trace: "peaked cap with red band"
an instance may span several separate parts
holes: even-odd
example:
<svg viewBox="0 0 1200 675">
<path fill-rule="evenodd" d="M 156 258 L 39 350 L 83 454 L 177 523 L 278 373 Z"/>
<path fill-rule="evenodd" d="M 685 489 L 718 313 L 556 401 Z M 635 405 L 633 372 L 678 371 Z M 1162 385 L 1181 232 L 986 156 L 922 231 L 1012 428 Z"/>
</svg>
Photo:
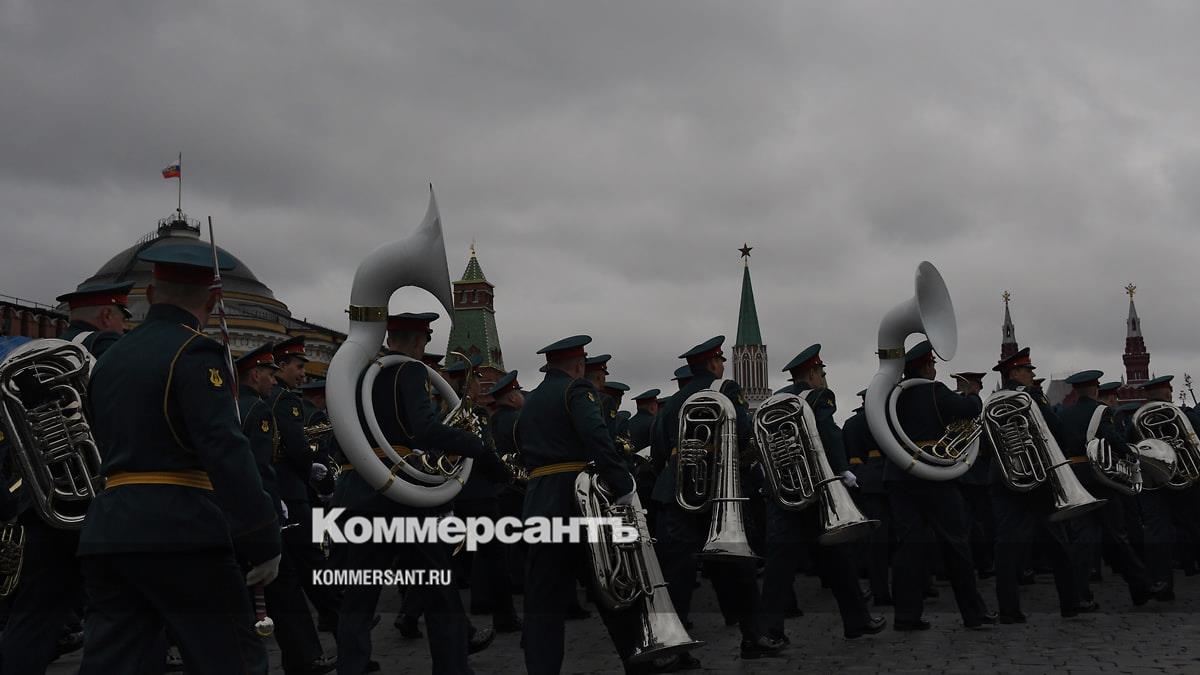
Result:
<svg viewBox="0 0 1200 675">
<path fill-rule="evenodd" d="M 60 303 L 65 302 L 71 310 L 94 306 L 116 306 L 128 318 L 132 317 L 127 309 L 128 301 L 128 294 L 134 285 L 133 281 L 119 284 L 97 284 L 80 287 L 75 291 L 58 296 L 55 300 Z"/>
<path fill-rule="evenodd" d="M 1000 361 L 992 370 L 1003 373 L 1018 367 L 1024 367 L 1034 371 L 1036 368 L 1032 363 L 1030 356 L 1030 348 L 1027 347 L 1020 350 L 1011 356 Z"/>
<path fill-rule="evenodd" d="M 788 363 L 781 371 L 788 372 L 798 369 L 808 370 L 814 367 L 824 365 L 819 356 L 821 348 L 821 344 L 813 344 L 801 352 Z"/>
<path fill-rule="evenodd" d="M 266 343 L 246 353 L 235 361 L 235 365 L 239 373 L 246 373 L 256 367 L 263 366 L 278 370 L 278 366 L 275 362 L 273 354 L 273 343 Z"/>
<path fill-rule="evenodd" d="M 702 364 L 713 358 L 720 358 L 724 359 L 721 347 L 725 339 L 725 336 L 719 335 L 693 347 L 678 357 L 686 360 L 689 365 Z"/>
<path fill-rule="evenodd" d="M 538 350 L 537 354 L 545 355 L 548 362 L 565 358 L 580 357 L 587 357 L 584 347 L 592 341 L 592 337 L 585 335 L 577 335 L 562 339 Z"/>
<path fill-rule="evenodd" d="M 432 331 L 429 324 L 438 319 L 439 315 L 433 312 L 424 312 L 422 313 L 402 313 L 388 316 L 387 325 L 387 330 L 390 332 L 398 331 L 413 332 L 424 332 L 431 335 Z"/>
<path fill-rule="evenodd" d="M 153 263 L 153 275 L 156 280 L 186 285 L 209 286 L 214 282 L 214 261 L 211 247 L 200 243 L 188 244 L 175 243 L 155 246 L 138 254 L 138 260 Z M 218 249 L 217 254 L 217 263 L 220 270 L 224 271 L 233 269 L 237 261 L 230 255 Z"/>
<path fill-rule="evenodd" d="M 296 336 L 280 342 L 275 345 L 273 351 L 273 355 L 276 361 L 281 361 L 288 357 L 298 357 L 305 360 L 309 360 L 305 353 L 305 340 L 304 336 Z"/>
</svg>

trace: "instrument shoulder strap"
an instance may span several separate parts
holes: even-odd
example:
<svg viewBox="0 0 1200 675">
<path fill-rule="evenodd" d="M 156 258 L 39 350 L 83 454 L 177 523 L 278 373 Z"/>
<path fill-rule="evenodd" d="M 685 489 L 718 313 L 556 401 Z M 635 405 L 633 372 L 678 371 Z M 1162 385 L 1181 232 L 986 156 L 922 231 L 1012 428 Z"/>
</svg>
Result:
<svg viewBox="0 0 1200 675">
<path fill-rule="evenodd" d="M 96 331 L 84 331 L 74 337 L 69 341 L 75 344 L 86 347 L 84 343 L 88 338 L 95 334 Z"/>
<path fill-rule="evenodd" d="M 1104 416 L 1109 409 L 1108 406 L 1101 404 L 1094 409 L 1089 422 L 1086 433 L 1085 442 L 1090 442 L 1095 439 L 1100 425 Z"/>
</svg>

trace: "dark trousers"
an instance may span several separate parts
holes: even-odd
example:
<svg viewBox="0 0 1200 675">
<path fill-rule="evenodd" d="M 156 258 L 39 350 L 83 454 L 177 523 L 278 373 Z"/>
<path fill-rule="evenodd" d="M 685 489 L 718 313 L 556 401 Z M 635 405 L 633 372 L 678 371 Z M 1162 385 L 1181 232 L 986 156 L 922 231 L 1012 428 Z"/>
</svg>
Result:
<svg viewBox="0 0 1200 675">
<path fill-rule="evenodd" d="M 301 589 L 297 571 L 291 559 L 290 551 L 284 549 L 280 563 L 279 574 L 273 582 L 264 587 L 264 596 L 267 613 L 274 623 L 274 637 L 279 647 L 284 671 L 302 670 L 322 655 L 322 650 L 318 635 L 307 603 Z"/>
<path fill-rule="evenodd" d="M 995 517 L 991 502 L 991 486 L 985 485 L 958 483 L 969 511 L 969 520 L 971 528 L 970 540 L 972 553 L 976 569 L 981 572 L 991 570 L 994 565 L 995 541 Z"/>
<path fill-rule="evenodd" d="M 978 622 L 987 614 L 987 608 L 977 589 L 974 566 L 969 544 L 969 526 L 966 516 L 966 507 L 957 484 L 916 480 L 902 480 L 887 482 L 896 546 L 892 559 L 893 593 L 896 622 L 921 620 L 927 575 L 924 557 L 931 542 L 939 544 L 958 608 L 965 624 Z"/>
<path fill-rule="evenodd" d="M 478 609 L 491 612 L 496 622 L 509 621 L 515 614 L 507 570 L 507 547 L 496 539 L 481 545 L 473 554 L 470 569 L 471 608 L 473 612 Z M 496 497 L 476 500 L 457 500 L 454 505 L 454 515 L 465 519 L 470 517 L 487 518 L 495 522 L 500 518 L 499 506 Z"/>
<path fill-rule="evenodd" d="M 564 652 L 566 610 L 577 602 L 576 587 L 581 567 L 587 563 L 588 553 L 584 544 L 529 544 L 526 558 L 527 566 L 525 584 L 525 609 L 523 639 L 526 671 L 531 675 L 556 674 L 561 671 Z M 637 603 L 631 608 L 613 611 L 597 603 L 597 607 L 619 655 L 623 662 L 628 659 L 636 645 L 638 622 L 636 615 Z"/>
<path fill-rule="evenodd" d="M 510 591 L 510 595 L 516 593 L 523 593 L 526 562 L 527 545 L 523 540 L 506 546 L 506 565 Z M 523 517 L 524 501 L 525 496 L 524 490 L 510 486 L 502 490 L 498 498 L 498 508 L 502 517 L 509 516 L 519 519 Z"/>
<path fill-rule="evenodd" d="M 139 553 L 86 556 L 80 559 L 89 600 L 81 675 L 103 675 L 148 670 L 157 662 L 160 671 L 163 662 L 162 637 L 164 625 L 176 638 L 189 673 L 206 674 L 267 673 L 267 652 L 262 640 L 253 632 L 254 616 L 242 571 L 229 550 L 200 550 L 194 551 Z"/>
<path fill-rule="evenodd" d="M 453 586 L 431 585 L 419 588 L 422 610 L 425 616 L 432 663 L 432 673 L 472 673 L 467 661 L 468 639 L 468 623 L 458 592 Z M 375 585 L 350 585 L 344 589 L 337 634 L 338 670 L 339 675 L 361 675 L 367 666 L 372 650 L 371 630 L 381 589 Z M 349 570 L 399 569 L 450 570 L 449 556 L 445 546 L 438 543 L 418 543 L 396 544 L 366 542 L 359 544 L 347 544 L 346 565 Z"/>
<path fill-rule="evenodd" d="M 681 620 L 686 621 L 689 613 L 698 565 L 697 556 L 707 539 L 710 522 L 709 513 L 694 514 L 685 512 L 673 503 L 659 504 L 656 550 L 672 602 Z M 732 605 L 727 610 L 739 620 L 740 628 L 744 639 L 755 639 L 763 633 L 759 623 L 759 592 L 755 581 L 756 563 L 752 558 L 742 561 L 705 561 L 705 567 L 717 593 Z"/>
<path fill-rule="evenodd" d="M 1067 522 L 1075 527 L 1078 533 L 1076 540 L 1080 549 L 1076 562 L 1075 578 L 1080 584 L 1080 597 L 1091 601 L 1092 595 L 1089 582 L 1092 564 L 1096 559 L 1102 542 L 1107 542 L 1113 568 L 1121 574 L 1128 587 L 1133 600 L 1137 601 L 1144 597 L 1149 582 L 1147 569 L 1130 540 L 1124 504 L 1120 493 L 1093 481 L 1084 486 L 1095 498 L 1108 500 L 1104 507 Z"/>
<path fill-rule="evenodd" d="M 1143 529 L 1143 558 L 1149 574 L 1150 581 L 1155 583 L 1164 582 L 1167 590 L 1173 590 L 1172 552 L 1176 534 L 1173 522 L 1167 487 L 1150 491 L 1143 491 L 1136 497 L 1141 511 Z"/>
<path fill-rule="evenodd" d="M 886 493 L 860 493 L 858 504 L 866 517 L 879 521 L 880 525 L 862 540 L 861 547 L 864 552 L 862 560 L 866 560 L 871 592 L 875 600 L 886 601 L 892 597 L 890 578 L 890 565 L 892 538 L 891 514 Z"/>
<path fill-rule="evenodd" d="M 340 600 L 336 587 L 313 584 L 313 570 L 323 569 L 328 565 L 318 545 L 311 542 L 312 520 L 311 506 L 309 502 L 300 500 L 288 500 L 288 525 L 296 525 L 282 530 L 283 545 L 291 559 L 296 572 L 300 587 L 321 617 L 337 617 L 339 608 Z"/>
<path fill-rule="evenodd" d="M 1197 555 L 1200 550 L 1200 487 L 1193 486 L 1180 490 L 1166 490 L 1165 495 L 1172 512 L 1176 536 L 1174 553 L 1182 567 L 1191 573 L 1195 573 L 1198 563 Z"/>
<path fill-rule="evenodd" d="M 13 596 L 9 619 L 0 641 L 0 673 L 42 673 L 55 657 L 56 645 L 64 625 L 70 621 L 83 593 L 83 579 L 75 552 L 78 545 L 78 531 L 58 530 L 47 524 L 30 508 L 19 519 L 25 530 L 24 561 L 19 581 Z"/>
<path fill-rule="evenodd" d="M 858 583 L 857 570 L 850 554 L 850 544 L 823 546 L 816 543 L 817 537 L 822 533 L 819 503 L 800 512 L 782 509 L 769 499 L 766 508 L 766 565 L 763 576 L 762 603 L 767 631 L 774 635 L 783 634 L 784 618 L 801 552 L 805 548 L 811 548 L 815 555 L 820 575 L 829 585 L 837 602 L 845 631 L 853 631 L 866 627 L 871 618 Z"/>
<path fill-rule="evenodd" d="M 1021 614 L 1019 580 L 1034 542 L 1041 533 L 1050 558 L 1061 610 L 1072 610 L 1080 604 L 1079 585 L 1075 578 L 1074 560 L 1077 555 L 1066 524 L 1049 522 L 1048 517 L 1052 510 L 1052 497 L 1048 487 L 1043 486 L 1029 492 L 1019 493 L 999 485 L 993 487 L 992 502 L 996 520 L 996 589 L 999 613 L 1006 615 Z"/>
</svg>

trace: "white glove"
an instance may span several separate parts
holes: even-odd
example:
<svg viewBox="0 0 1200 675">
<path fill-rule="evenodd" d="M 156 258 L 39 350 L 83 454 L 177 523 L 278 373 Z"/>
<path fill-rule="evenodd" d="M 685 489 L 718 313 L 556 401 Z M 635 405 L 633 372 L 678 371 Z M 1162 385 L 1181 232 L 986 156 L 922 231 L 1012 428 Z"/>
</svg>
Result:
<svg viewBox="0 0 1200 675">
<path fill-rule="evenodd" d="M 288 509 L 285 502 L 281 500 L 280 504 L 281 508 L 282 516 L 285 522 L 288 518 Z"/>
<path fill-rule="evenodd" d="M 314 482 L 320 482 L 328 475 L 328 469 L 323 463 L 312 463 L 310 470 L 310 480 Z"/>
<path fill-rule="evenodd" d="M 858 487 L 857 479 L 855 475 L 851 471 L 847 470 L 841 474 L 841 478 L 844 484 L 848 487 Z"/>
<path fill-rule="evenodd" d="M 266 585 L 272 582 L 278 575 L 281 556 L 277 555 L 271 559 L 255 566 L 246 574 L 246 586 L 252 586 L 260 584 Z"/>
<path fill-rule="evenodd" d="M 614 503 L 618 505 L 631 505 L 633 502 L 633 500 L 637 493 L 636 487 L 628 494 L 617 498 Z"/>
</svg>

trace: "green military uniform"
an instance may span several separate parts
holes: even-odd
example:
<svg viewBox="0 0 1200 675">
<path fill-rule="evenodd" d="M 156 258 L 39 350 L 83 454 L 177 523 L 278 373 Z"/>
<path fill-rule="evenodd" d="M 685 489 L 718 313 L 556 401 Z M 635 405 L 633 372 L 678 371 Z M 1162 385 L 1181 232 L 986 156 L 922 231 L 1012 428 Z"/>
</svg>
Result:
<svg viewBox="0 0 1200 675">
<path fill-rule="evenodd" d="M 43 672 L 56 655 L 58 640 L 64 626 L 80 623 L 74 611 L 83 605 L 83 577 L 75 554 L 79 538 L 79 531 L 59 529 L 45 522 L 33 507 L 29 490 L 19 490 L 17 497 L 18 522 L 25 530 L 24 561 L 20 581 L 11 599 L 9 618 L 0 641 L 0 672 Z M 88 307 L 112 306 L 128 319 L 127 296 L 133 283 L 86 286 L 57 298 L 58 303 L 67 303 L 71 310 Z M 121 337 L 119 333 L 101 330 L 86 321 L 74 319 L 70 323 L 59 339 L 76 342 L 98 358 Z M 82 645 L 82 634 L 75 636 L 78 645 Z"/>
<path fill-rule="evenodd" d="M 518 424 L 517 433 L 523 461 L 530 472 L 524 507 L 524 517 L 568 518 L 576 515 L 575 480 L 589 462 L 614 495 L 630 495 L 635 485 L 615 447 L 601 412 L 600 395 L 590 383 L 549 365 L 560 361 L 587 358 L 583 348 L 592 338 L 575 335 L 538 350 L 548 358 L 545 380 L 527 397 Z M 528 546 L 525 585 L 525 664 L 528 672 L 537 675 L 560 672 L 564 650 L 564 612 L 575 600 L 576 570 L 587 554 L 580 545 L 541 543 Z M 612 612 L 600 608 L 621 659 L 632 653 L 635 625 L 629 620 L 628 611 Z"/>
<path fill-rule="evenodd" d="M 676 502 L 677 452 L 680 412 L 682 405 L 692 394 L 719 386 L 721 391 L 733 404 L 736 411 L 736 434 L 739 449 L 748 448 L 752 434 L 751 416 L 739 385 L 730 379 L 717 384 L 718 376 L 704 367 L 713 359 L 724 359 L 721 349 L 725 336 L 717 336 L 693 348 L 680 357 L 688 360 L 691 374 L 684 377 L 689 381 L 666 405 L 660 413 L 662 420 L 657 447 L 668 449 L 669 458 L 655 485 L 652 497 L 658 503 L 656 552 L 658 553 L 672 602 L 681 619 L 686 621 L 695 584 L 698 563 L 697 556 L 706 541 L 710 523 L 710 514 L 685 512 Z M 751 558 L 731 561 L 708 561 L 705 566 L 722 602 L 739 622 L 742 635 L 742 658 L 755 658 L 778 650 L 782 644 L 763 635 L 759 615 L 760 595 L 755 583 L 755 563 Z M 744 462 L 739 465 L 744 472 L 746 467 Z"/>
<path fill-rule="evenodd" d="M 108 349 L 93 370 L 91 384 L 94 434 L 101 452 L 108 486 L 92 503 L 79 542 L 89 597 L 89 622 L 81 674 L 125 672 L 163 656 L 152 651 L 164 623 L 173 630 L 190 671 L 201 673 L 266 672 L 266 651 L 252 628 L 254 620 L 238 559 L 254 565 L 278 558 L 280 548 L 277 514 L 262 486 L 248 441 L 241 431 L 222 346 L 201 333 L 196 315 L 173 304 L 152 304 L 142 324 Z M 155 264 L 155 279 L 206 286 L 212 282 L 210 248 L 198 244 L 160 245 L 140 255 Z M 232 260 L 223 255 L 222 267 L 232 267 Z"/>
<path fill-rule="evenodd" d="M 480 439 L 466 431 L 445 426 L 435 410 L 429 388 L 428 370 L 421 362 L 407 361 L 381 370 L 375 382 L 370 401 L 385 439 L 394 446 L 475 458 L 472 472 L 479 471 L 501 481 L 508 473 L 494 453 L 487 451 Z M 433 671 L 439 673 L 471 673 L 467 660 L 468 623 L 456 588 L 437 585 L 422 587 L 423 611 L 426 619 Z M 371 632 L 381 587 L 366 585 L 345 588 L 337 635 L 339 672 L 359 674 L 367 668 L 372 650 Z M 397 544 L 367 542 L 346 547 L 347 569 L 450 569 L 449 552 L 440 542 Z M 355 516 L 432 517 L 444 514 L 445 507 L 412 507 L 391 500 L 369 485 L 352 466 L 346 466 L 334 492 L 333 505 L 347 508 L 346 518 Z M 429 324 L 438 317 L 433 313 L 407 313 L 388 317 L 388 330 L 429 330 Z"/>
<path fill-rule="evenodd" d="M 977 590 L 975 572 L 970 546 L 970 526 L 967 520 L 967 510 L 958 486 L 951 481 L 932 481 L 916 478 L 889 459 L 882 474 L 888 494 L 896 545 L 892 558 L 894 614 L 894 627 L 898 630 L 925 630 L 931 625 L 922 618 L 927 571 L 924 555 L 934 540 L 941 545 L 946 568 L 964 625 L 975 628 L 995 622 Z M 895 418 L 913 443 L 922 444 L 941 438 L 950 422 L 979 415 L 982 403 L 977 394 L 959 395 L 938 381 L 926 381 L 906 389 L 898 396 Z M 905 378 L 919 378 L 922 367 L 934 358 L 931 344 L 926 339 L 906 352 Z"/>
<path fill-rule="evenodd" d="M 768 633 L 775 637 L 784 638 L 784 617 L 791 599 L 794 575 L 804 552 L 822 533 L 822 508 L 819 504 L 800 511 L 785 509 L 772 497 L 766 499 L 767 528 L 766 545 L 767 559 L 763 574 L 762 603 L 767 617 Z M 837 602 L 846 637 L 852 638 L 881 630 L 885 622 L 870 615 L 858 584 L 857 569 L 853 561 L 849 543 L 816 547 L 814 553 L 822 579 L 829 585 Z M 836 404 L 833 392 L 825 388 L 811 389 L 801 377 L 813 369 L 825 366 L 820 358 L 821 344 L 814 344 L 799 353 L 783 370 L 792 373 L 793 384 L 781 389 L 777 394 L 792 394 L 802 397 L 813 410 L 818 433 L 828 462 L 835 475 L 842 475 L 848 468 L 841 430 L 834 420 Z"/>
</svg>

